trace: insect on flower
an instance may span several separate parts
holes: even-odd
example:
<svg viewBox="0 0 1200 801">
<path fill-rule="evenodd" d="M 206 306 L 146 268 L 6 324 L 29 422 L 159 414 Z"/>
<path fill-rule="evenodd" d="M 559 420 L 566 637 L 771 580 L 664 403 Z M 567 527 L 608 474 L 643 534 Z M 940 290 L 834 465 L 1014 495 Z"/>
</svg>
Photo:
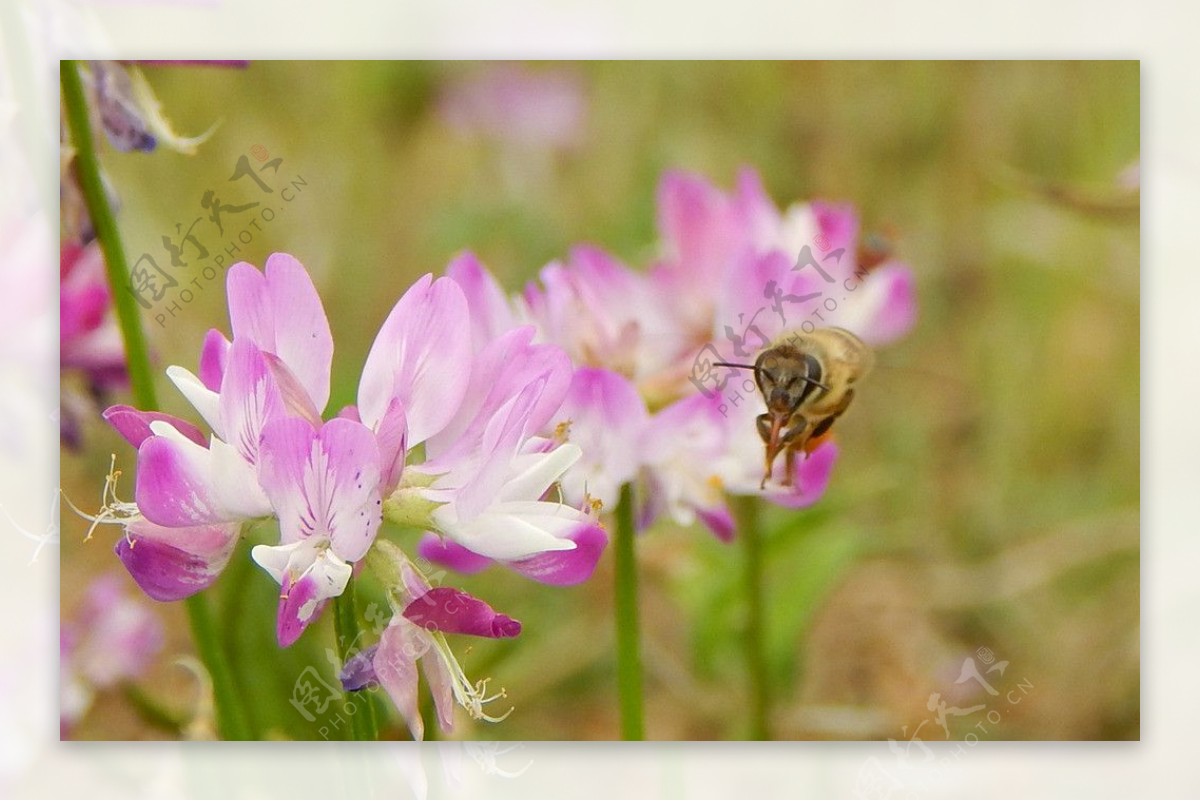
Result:
<svg viewBox="0 0 1200 801">
<path fill-rule="evenodd" d="M 781 451 L 786 451 L 783 485 L 790 486 L 793 480 L 795 455 L 824 435 L 853 400 L 856 383 L 869 372 L 874 360 L 873 353 L 857 336 L 842 328 L 819 328 L 809 333 L 784 332 L 759 353 L 753 365 L 720 362 L 718 366 L 753 370 L 756 383 L 768 410 L 756 418 L 757 430 L 765 445 L 765 470 L 760 487 L 764 489 L 772 473 L 775 460 Z"/>
</svg>

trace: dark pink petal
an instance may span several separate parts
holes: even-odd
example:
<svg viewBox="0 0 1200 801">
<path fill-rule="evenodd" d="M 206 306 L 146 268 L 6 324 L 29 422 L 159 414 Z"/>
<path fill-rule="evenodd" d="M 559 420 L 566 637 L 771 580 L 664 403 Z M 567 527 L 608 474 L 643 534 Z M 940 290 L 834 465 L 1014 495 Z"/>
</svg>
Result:
<svg viewBox="0 0 1200 801">
<path fill-rule="evenodd" d="M 459 285 L 449 278 L 432 279 L 429 274 L 415 283 L 396 304 L 381 328 L 367 357 L 359 387 L 358 406 L 363 422 L 374 429 L 394 400 L 398 399 L 408 418 L 408 446 L 413 447 L 439 431 L 455 417 L 470 379 L 473 364 L 471 326 L 466 300 Z"/>
<path fill-rule="evenodd" d="M 169 424 L 186 437 L 202 447 L 207 445 L 207 439 L 197 427 L 186 421 L 168 414 L 159 412 L 144 412 L 127 405 L 114 405 L 105 410 L 102 416 L 117 432 L 136 448 L 141 446 L 142 442 L 153 435 L 149 423 L 156 421 L 162 421 Z"/>
<path fill-rule="evenodd" d="M 713 533 L 721 542 L 730 542 L 734 538 L 735 530 L 735 524 L 732 515 L 727 507 L 723 505 L 707 509 L 696 509 L 697 516 Z"/>
<path fill-rule="evenodd" d="M 225 372 L 228 352 L 231 344 L 218 329 L 210 329 L 206 335 L 202 347 L 199 365 L 199 379 L 208 390 L 215 392 L 219 392 Z"/>
<path fill-rule="evenodd" d="M 473 574 L 481 571 L 493 564 L 493 560 L 475 553 L 449 539 L 444 539 L 432 533 L 426 533 L 418 543 L 417 552 L 423 558 L 463 574 Z"/>
<path fill-rule="evenodd" d="M 766 495 L 768 500 L 790 508 L 799 508 L 812 505 L 823 495 L 828 485 L 839 451 L 838 447 L 834 441 L 828 440 L 818 447 L 796 466 L 796 474 L 791 488 L 769 486 Z"/>
<path fill-rule="evenodd" d="M 497 612 L 489 605 L 463 591 L 448 587 L 435 587 L 408 604 L 402 613 L 405 618 L 428 631 L 496 638 L 518 636 L 521 630 L 521 624 L 506 615 Z"/>
<path fill-rule="evenodd" d="M 510 567 L 529 578 L 548 585 L 563 586 L 581 583 L 590 578 L 607 543 L 607 537 L 600 525 L 583 525 L 568 537 L 576 543 L 576 548 L 572 550 L 549 551 L 524 559 L 507 563 Z"/>
<path fill-rule="evenodd" d="M 312 574 L 304 574 L 294 583 L 290 574 L 285 572 L 277 615 L 277 641 L 281 647 L 288 647 L 296 641 L 312 620 L 318 616 L 324 604 L 318 598 L 318 581 Z"/>
<path fill-rule="evenodd" d="M 117 541 L 115 549 L 117 555 L 135 581 L 149 597 L 161 601 L 174 601 L 190 596 L 210 586 L 227 564 L 234 550 L 240 530 L 240 524 L 232 524 L 171 528 L 156 525 L 147 520 L 138 520 L 126 526 L 126 535 Z"/>
</svg>

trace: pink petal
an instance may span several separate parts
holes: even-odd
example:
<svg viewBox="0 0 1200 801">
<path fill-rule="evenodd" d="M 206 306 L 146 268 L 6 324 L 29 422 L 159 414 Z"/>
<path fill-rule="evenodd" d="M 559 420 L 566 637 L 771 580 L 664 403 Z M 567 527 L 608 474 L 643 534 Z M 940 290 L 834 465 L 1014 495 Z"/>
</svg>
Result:
<svg viewBox="0 0 1200 801">
<path fill-rule="evenodd" d="M 218 392 L 221 386 L 226 367 L 228 352 L 231 344 L 220 331 L 210 328 L 205 337 L 202 348 L 199 365 L 199 378 L 206 388 L 214 392 Z"/>
<path fill-rule="evenodd" d="M 389 495 L 397 486 L 401 478 L 407 454 L 407 417 L 403 407 L 398 399 L 393 399 L 375 431 L 380 456 L 381 476 L 381 496 Z M 353 407 L 346 407 L 354 412 L 353 419 L 357 422 L 357 409 Z"/>
<path fill-rule="evenodd" d="M 567 537 L 576 543 L 574 550 L 547 551 L 525 559 L 509 562 L 508 566 L 525 576 L 541 583 L 558 586 L 579 584 L 590 578 L 607 543 L 607 536 L 599 525 L 584 525 Z"/>
<path fill-rule="evenodd" d="M 202 447 L 207 445 L 207 439 L 197 427 L 186 421 L 169 414 L 158 412 L 144 412 L 127 405 L 114 405 L 105 410 L 102 416 L 112 427 L 134 447 L 138 447 L 149 437 L 153 435 L 149 424 L 154 421 L 162 421 L 169 424 L 186 437 Z"/>
<path fill-rule="evenodd" d="M 405 618 L 426 630 L 493 638 L 514 637 L 520 634 L 521 624 L 506 615 L 497 612 L 486 603 L 463 591 L 448 587 L 435 587 L 409 603 L 402 613 Z"/>
<path fill-rule="evenodd" d="M 147 520 L 137 520 L 126 526 L 126 535 L 117 541 L 115 548 L 116 554 L 135 581 L 148 596 L 159 601 L 175 601 L 192 595 L 213 584 L 233 554 L 240 531 L 240 524 L 233 524 L 170 528 L 157 525 Z"/>
<path fill-rule="evenodd" d="M 508 298 L 495 279 L 474 254 L 468 251 L 460 254 L 453 259 L 446 269 L 446 275 L 459 284 L 464 295 L 472 323 L 473 349 L 477 354 L 491 341 L 515 327 L 517 322 Z"/>
<path fill-rule="evenodd" d="M 796 465 L 796 474 L 791 488 L 768 485 L 766 496 L 768 500 L 789 508 L 800 508 L 810 506 L 822 497 L 828 485 L 839 451 L 835 441 L 829 440 L 819 446 L 803 460 Z"/>
<path fill-rule="evenodd" d="M 244 261 L 229 267 L 227 275 L 227 291 L 234 339 L 249 338 L 264 351 L 278 356 L 296 376 L 319 411 L 328 403 L 333 346 L 332 335 L 318 294 L 305 268 L 293 257 L 284 253 L 274 253 L 267 259 L 265 275 Z"/>
<path fill-rule="evenodd" d="M 414 740 L 423 740 L 424 726 L 418 706 L 418 675 L 416 660 L 429 649 L 428 636 L 403 619 L 388 626 L 382 634 L 373 664 L 378 678 L 410 730 Z"/>
<path fill-rule="evenodd" d="M 249 464 L 257 463 L 263 428 L 270 420 L 282 416 L 286 410 L 284 399 L 265 355 L 250 338 L 236 338 L 228 351 L 228 363 L 223 378 L 218 401 L 223 434 L 229 442 Z"/>
<path fill-rule="evenodd" d="M 859 221 L 857 212 L 852 204 L 838 204 L 821 201 L 813 201 L 811 206 L 817 225 L 819 238 L 816 243 L 817 251 L 814 255 L 820 260 L 822 253 L 830 253 L 839 249 L 845 249 L 848 255 L 853 253 L 858 241 L 859 231 Z"/>
<path fill-rule="evenodd" d="M 279 518 L 283 543 L 288 543 L 314 536 L 329 538 L 338 557 L 347 562 L 356 562 L 365 555 L 381 523 L 380 473 L 379 454 L 374 435 L 362 424 L 339 418 L 327 422 L 318 433 L 307 421 L 297 418 L 282 418 L 273 421 L 264 429 L 259 467 L 259 480 Z"/>
<path fill-rule="evenodd" d="M 862 287 L 858 291 L 861 295 L 852 295 L 856 305 L 861 302 L 861 312 L 851 310 L 850 315 L 861 320 L 853 330 L 861 336 L 866 343 L 873 345 L 884 345 L 896 341 L 910 332 L 916 322 L 917 308 L 914 277 L 910 268 L 905 265 L 893 262 L 879 267 L 867 276 Z"/>
<path fill-rule="evenodd" d="M 531 345 L 536 330 L 531 326 L 524 326 L 505 333 L 489 344 L 476 356 L 470 381 L 457 413 L 439 433 L 429 439 L 426 449 L 427 460 L 431 462 L 450 452 L 459 455 L 479 448 L 479 441 L 488 423 L 502 406 L 539 379 L 545 380 L 544 388 L 529 410 L 526 425 L 530 434 L 544 427 L 559 407 L 571 380 L 571 364 L 565 352 L 553 345 Z"/>
<path fill-rule="evenodd" d="M 363 422 L 374 429 L 394 400 L 398 398 L 408 417 L 408 446 L 415 446 L 439 431 L 455 416 L 471 377 L 471 326 L 466 300 L 457 283 L 449 278 L 433 279 L 428 274 L 410 288 L 397 303 L 383 325 L 368 355 L 359 388 L 359 409 Z"/>
<path fill-rule="evenodd" d="M 603 502 L 607 506 L 615 505 L 619 487 L 633 478 L 641 464 L 642 448 L 649 418 L 645 403 L 637 389 L 630 380 L 621 375 L 604 369 L 584 367 L 576 370 L 560 409 L 555 416 L 555 420 L 570 421 L 569 441 L 582 448 L 582 458 L 563 476 L 562 486 L 571 503 L 576 504 L 583 502 L 584 491 Z"/>
<path fill-rule="evenodd" d="M 185 527 L 231 521 L 219 501 L 207 475 L 206 462 L 209 457 L 207 450 L 190 442 L 181 442 L 161 436 L 153 436 L 144 440 L 139 449 L 137 474 L 135 486 L 135 500 L 139 509 L 147 519 L 162 526 Z"/>
<path fill-rule="evenodd" d="M 669 170 L 660 181 L 657 200 L 659 232 L 667 248 L 667 262 L 677 264 L 676 270 L 692 285 L 694 291 L 706 294 L 717 290 L 728 267 L 729 259 L 746 245 L 746 231 L 741 225 L 728 198 L 698 175 Z"/>
<path fill-rule="evenodd" d="M 420 556 L 432 562 L 463 574 L 473 574 L 481 571 L 493 564 L 493 560 L 475 553 L 451 540 L 442 538 L 432 533 L 426 533 L 418 543 L 417 551 Z"/>
</svg>

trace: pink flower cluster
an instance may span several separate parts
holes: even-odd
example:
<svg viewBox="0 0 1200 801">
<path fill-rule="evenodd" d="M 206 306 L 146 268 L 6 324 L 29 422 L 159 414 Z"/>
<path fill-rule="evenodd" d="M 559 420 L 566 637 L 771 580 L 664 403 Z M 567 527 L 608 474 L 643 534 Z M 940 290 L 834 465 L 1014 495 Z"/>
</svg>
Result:
<svg viewBox="0 0 1200 801">
<path fill-rule="evenodd" d="M 271 518 L 278 520 L 279 543 L 254 546 L 251 556 L 281 587 L 276 633 L 281 647 L 292 644 L 332 598 L 342 594 L 355 568 L 375 543 L 383 517 L 427 530 L 480 559 L 494 560 L 547 584 L 571 584 L 589 577 L 607 540 L 589 505 L 574 508 L 543 496 L 581 456 L 579 446 L 538 436 L 562 401 L 571 380 L 571 364 L 560 347 L 532 343 L 533 328 L 516 328 L 491 340 L 478 335 L 463 290 L 453 278 L 423 277 L 402 296 L 381 328 L 363 368 L 356 404 L 325 420 L 334 345 L 324 309 L 305 268 L 292 256 L 278 253 L 269 258 L 264 272 L 244 262 L 228 269 L 227 287 L 232 339 L 213 329 L 205 338 L 196 374 L 175 365 L 166 372 L 207 424 L 211 434 L 170 415 L 114 405 L 104 418 L 139 451 L 134 504 L 112 500 L 100 517 L 121 522 L 126 530 L 116 553 L 145 593 L 158 600 L 177 600 L 211 586 L 230 559 L 245 524 Z M 494 637 L 516 635 L 520 625 L 463 593 L 454 604 L 440 603 L 434 594 L 417 606 L 422 627 Z M 387 664 L 414 663 L 418 655 L 399 650 L 399 638 L 387 637 L 379 657 Z M 398 617 L 414 615 L 411 582 L 392 586 Z M 483 691 L 439 681 L 437 691 L 470 705 Z"/>
<path fill-rule="evenodd" d="M 754 353 L 785 332 L 840 325 L 874 346 L 889 343 L 906 334 L 916 320 L 914 285 L 910 269 L 860 240 L 858 219 L 852 207 L 818 202 L 794 205 L 782 212 L 769 200 L 755 172 L 744 170 L 733 193 L 723 193 L 698 176 L 674 171 L 664 176 L 658 194 L 659 259 L 646 271 L 635 271 L 598 247 L 581 246 L 541 271 L 540 281 L 509 297 L 470 254 L 458 258 L 449 271 L 464 289 L 476 327 L 494 336 L 519 325 L 534 324 L 540 341 L 561 345 L 578 367 L 551 423 L 584 454 L 560 481 L 569 502 L 582 503 L 585 493 L 609 505 L 623 483 L 636 480 L 642 483 L 640 521 L 646 527 L 663 514 L 684 525 L 701 519 L 723 540 L 733 536 L 732 520 L 724 500 L 727 494 L 763 494 L 771 501 L 793 507 L 812 505 L 823 493 L 837 456 L 837 445 L 829 439 L 797 463 L 790 481 L 778 473 L 761 491 L 762 446 L 755 434 L 754 418 L 766 409 L 748 374 L 723 374 L 714 361 L 753 361 Z M 440 550 L 426 546 L 425 555 L 465 568 Z"/>
</svg>

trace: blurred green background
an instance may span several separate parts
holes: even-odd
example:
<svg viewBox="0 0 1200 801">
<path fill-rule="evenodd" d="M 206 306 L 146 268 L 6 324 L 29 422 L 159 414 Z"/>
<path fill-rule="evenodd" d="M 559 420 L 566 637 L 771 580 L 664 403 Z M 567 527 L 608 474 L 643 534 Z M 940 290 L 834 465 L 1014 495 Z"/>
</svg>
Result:
<svg viewBox="0 0 1200 801">
<path fill-rule="evenodd" d="M 768 514 L 768 629 L 775 736 L 786 739 L 963 739 L 1137 739 L 1139 735 L 1139 234 L 1136 190 L 1123 185 L 1139 153 L 1139 65 L 1135 62 L 612 62 L 527 64 L 518 69 L 569 88 L 580 108 L 564 141 L 527 135 L 505 118 L 465 131 L 447 117 L 448 100 L 497 68 L 486 63 L 255 62 L 245 69 L 150 67 L 144 69 L 175 129 L 189 135 L 220 125 L 196 155 L 103 153 L 129 255 L 150 251 L 164 264 L 160 238 L 204 213 L 200 196 L 214 187 L 226 204 L 264 198 L 248 180 L 227 183 L 237 159 L 259 145 L 282 163 L 262 176 L 276 188 L 300 176 L 304 185 L 235 257 L 261 265 L 271 251 L 289 250 L 311 270 L 326 305 L 336 344 L 332 409 L 353 401 L 359 371 L 378 326 L 409 283 L 469 247 L 514 291 L 577 242 L 597 243 L 640 268 L 656 256 L 654 189 L 663 169 L 688 168 L 729 189 L 740 166 L 756 167 L 777 204 L 819 198 L 855 202 L 867 231 L 888 230 L 917 277 L 920 318 L 911 336 L 878 354 L 880 366 L 839 428 L 842 456 L 827 496 L 812 510 Z M 717 543 L 705 530 L 659 525 L 640 540 L 648 736 L 667 739 L 727 739 L 746 735 L 739 547 Z M 506 688 L 514 712 L 502 725 L 474 724 L 460 713 L 455 737 L 490 739 L 613 739 L 617 734 L 609 553 L 591 582 L 576 588 L 545 588 L 495 568 L 460 584 L 525 624 L 517 640 L 456 642 L 467 674 Z M 271 738 L 320 738 L 321 732 L 289 705 L 294 682 L 310 664 L 332 680 L 330 614 L 284 653 L 273 644 L 275 584 L 253 564 L 244 543 L 212 595 L 258 726 Z M 194 367 L 205 330 L 228 327 L 221 277 L 161 326 L 147 314 L 147 329 L 158 363 Z M 125 469 L 124 494 L 132 495 L 133 451 L 93 423 L 83 453 L 62 453 L 62 487 L 77 504 L 97 496 L 112 452 Z M 112 529 L 84 544 L 85 523 L 64 514 L 62 604 L 69 616 L 88 577 L 121 568 L 111 552 Z M 170 644 L 144 686 L 167 705 L 187 708 L 195 685 L 170 658 L 191 649 L 181 605 L 153 604 L 169 623 Z M 143 721 L 120 693 L 107 693 L 73 735 L 84 739 L 171 737 Z M 966 658 L 985 664 L 1009 663 L 986 677 L 1001 696 L 957 680 Z M 160 373 L 159 392 L 170 412 L 195 416 Z M 936 722 L 933 692 L 946 704 L 988 709 Z M 210 229 L 200 240 L 215 252 L 225 240 Z M 993 709 L 1001 720 L 975 728 Z M 385 734 L 404 736 L 394 717 Z M 410 533 L 386 532 L 407 545 Z"/>
</svg>

